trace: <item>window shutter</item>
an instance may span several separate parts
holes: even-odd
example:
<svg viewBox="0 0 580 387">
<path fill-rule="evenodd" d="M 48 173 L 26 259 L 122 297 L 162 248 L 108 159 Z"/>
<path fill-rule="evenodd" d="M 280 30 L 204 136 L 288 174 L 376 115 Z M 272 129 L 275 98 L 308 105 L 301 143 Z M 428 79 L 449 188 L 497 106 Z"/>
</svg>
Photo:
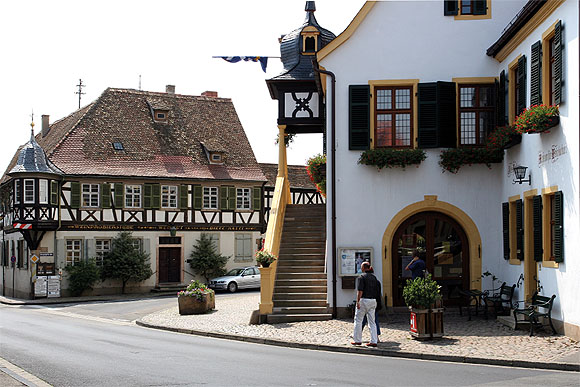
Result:
<svg viewBox="0 0 580 387">
<path fill-rule="evenodd" d="M 227 210 L 228 208 L 228 187 L 226 186 L 222 186 L 220 187 L 219 204 L 220 202 L 219 208 L 222 210 Z"/>
<path fill-rule="evenodd" d="M 110 184 L 106 183 L 102 183 L 100 189 L 101 187 L 101 207 L 104 208 L 111 208 L 111 188 Z"/>
<path fill-rule="evenodd" d="M 151 209 L 152 207 L 152 184 L 144 184 L 143 193 L 143 207 L 146 209 Z"/>
<path fill-rule="evenodd" d="M 458 15 L 458 0 L 444 0 L 444 16 L 449 16 Z"/>
<path fill-rule="evenodd" d="M 523 201 L 520 199 L 516 201 L 516 249 L 517 249 L 516 253 L 519 260 L 524 260 L 524 237 L 523 214 Z"/>
<path fill-rule="evenodd" d="M 179 188 L 179 208 L 182 209 L 188 209 L 189 205 L 189 198 L 188 185 L 181 185 Z M 201 191 L 199 196 L 200 206 L 201 209 Z M 200 186 L 196 186 L 200 188 L 202 187 Z"/>
<path fill-rule="evenodd" d="M 554 53 L 553 51 L 554 59 L 554 86 L 554 99 L 553 103 L 557 105 L 561 104 L 563 102 L 562 97 L 562 86 L 563 82 L 562 75 L 562 26 L 561 21 L 557 21 L 559 22 L 555 25 L 554 46 Z"/>
<path fill-rule="evenodd" d="M 80 199 L 81 201 L 80 192 L 80 183 L 78 182 L 71 182 L 71 207 L 74 208 L 80 208 Z"/>
<path fill-rule="evenodd" d="M 531 50 L 531 63 L 530 98 L 530 106 L 541 104 L 542 98 L 541 84 L 542 84 L 541 74 L 542 64 L 542 56 L 541 43 L 542 42 L 538 41 L 532 45 Z"/>
<path fill-rule="evenodd" d="M 472 2 L 473 6 L 473 15 L 486 15 L 487 11 L 487 7 L 486 0 L 475 0 Z"/>
<path fill-rule="evenodd" d="M 499 81 L 497 89 L 497 118 L 498 126 L 504 126 L 506 123 L 506 77 L 505 70 L 502 70 L 499 77 Z"/>
<path fill-rule="evenodd" d="M 121 183 L 115 183 L 114 186 L 114 204 L 115 208 L 119 208 L 120 209 L 124 207 L 124 185 Z"/>
<path fill-rule="evenodd" d="M 543 247 L 542 220 L 542 200 L 541 195 L 533 196 L 533 238 L 534 256 L 534 260 L 539 262 L 542 261 L 543 251 Z"/>
<path fill-rule="evenodd" d="M 502 205 L 502 215 L 503 237 L 503 243 L 504 259 L 509 261 L 510 256 L 509 245 L 510 247 L 509 238 L 509 203 L 505 202 Z"/>
<path fill-rule="evenodd" d="M 51 189 L 50 204 L 55 206 L 59 204 L 59 185 L 58 181 L 52 180 L 51 183 Z"/>
<path fill-rule="evenodd" d="M 198 210 L 202 209 L 203 203 L 202 186 L 198 185 L 194 185 L 193 188 L 193 209 Z"/>
<path fill-rule="evenodd" d="M 252 198 L 253 204 L 253 210 L 260 210 L 261 208 L 262 197 L 261 192 L 261 187 L 254 187 L 253 190 L 253 194 Z"/>
<path fill-rule="evenodd" d="M 562 191 L 559 191 L 554 194 L 554 211 L 553 218 L 555 223 L 554 242 L 554 254 L 555 262 L 559 263 L 563 262 L 563 245 L 564 241 L 563 224 L 563 195 Z"/>
<path fill-rule="evenodd" d="M 455 147 L 456 143 L 456 86 L 454 82 L 432 82 L 430 83 L 420 83 L 418 89 L 418 111 L 419 123 L 418 132 L 419 148 L 425 148 L 448 147 Z"/>
<path fill-rule="evenodd" d="M 236 188 L 234 187 L 228 187 L 228 209 L 231 210 L 235 210 L 236 208 Z"/>
<path fill-rule="evenodd" d="M 152 184 L 151 201 L 151 208 L 155 209 L 159 209 L 161 204 L 160 201 L 160 194 L 161 188 L 160 184 Z"/>
<path fill-rule="evenodd" d="M 369 149 L 370 135 L 370 89 L 369 85 L 349 85 L 349 150 L 365 150 Z"/>
<path fill-rule="evenodd" d="M 516 90 L 518 97 L 518 105 L 516 108 L 516 115 L 519 115 L 526 107 L 526 57 L 522 56 L 518 61 L 518 90 Z"/>
</svg>

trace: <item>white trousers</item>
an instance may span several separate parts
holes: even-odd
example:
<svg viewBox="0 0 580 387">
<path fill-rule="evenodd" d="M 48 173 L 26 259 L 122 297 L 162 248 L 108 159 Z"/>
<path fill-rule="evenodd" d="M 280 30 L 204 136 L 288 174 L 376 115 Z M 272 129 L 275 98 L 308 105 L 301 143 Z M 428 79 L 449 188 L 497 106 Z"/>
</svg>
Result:
<svg viewBox="0 0 580 387">
<path fill-rule="evenodd" d="M 354 325 L 354 331 L 353 338 L 354 342 L 360 343 L 362 340 L 362 322 L 365 315 L 367 316 L 368 325 L 370 330 L 371 336 L 371 343 L 377 343 L 378 339 L 375 320 L 375 311 L 377 304 L 375 299 L 361 298 L 360 303 L 360 309 L 358 308 L 355 309 Z"/>
</svg>

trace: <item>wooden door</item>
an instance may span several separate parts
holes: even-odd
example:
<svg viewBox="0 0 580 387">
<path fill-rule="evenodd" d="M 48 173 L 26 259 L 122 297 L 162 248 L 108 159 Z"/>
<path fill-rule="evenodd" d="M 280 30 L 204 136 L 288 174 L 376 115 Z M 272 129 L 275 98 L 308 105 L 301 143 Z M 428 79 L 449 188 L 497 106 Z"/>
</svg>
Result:
<svg viewBox="0 0 580 387">
<path fill-rule="evenodd" d="M 181 282 L 181 247 L 159 247 L 159 283 Z"/>
</svg>

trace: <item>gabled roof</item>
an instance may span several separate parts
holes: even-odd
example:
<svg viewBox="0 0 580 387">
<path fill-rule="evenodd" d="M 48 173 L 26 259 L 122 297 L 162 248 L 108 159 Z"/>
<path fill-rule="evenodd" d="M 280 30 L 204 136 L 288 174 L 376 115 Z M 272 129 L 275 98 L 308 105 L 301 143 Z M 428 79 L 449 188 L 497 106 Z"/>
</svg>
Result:
<svg viewBox="0 0 580 387">
<path fill-rule="evenodd" d="M 44 149 L 49 159 L 66 175 L 78 175 L 147 178 L 205 179 L 259 181 L 266 180 L 252 150 L 234 107 L 231 99 L 109 88 L 93 103 L 52 124 L 44 137 L 40 134 L 35 138 Z M 216 149 L 224 149 L 224 163 L 220 165 L 210 165 L 202 146 L 202 142 Z M 168 109 L 167 122 L 154 122 L 150 105 L 161 106 Z M 121 142 L 124 150 L 115 150 L 112 142 Z"/>
<path fill-rule="evenodd" d="M 306 166 L 302 165 L 287 165 L 288 172 L 288 176 L 291 188 L 299 188 L 317 190 L 316 185 L 311 180 L 306 170 Z M 266 184 L 267 187 L 275 187 L 278 170 L 278 164 L 260 163 L 260 165 L 268 181 Z"/>
</svg>

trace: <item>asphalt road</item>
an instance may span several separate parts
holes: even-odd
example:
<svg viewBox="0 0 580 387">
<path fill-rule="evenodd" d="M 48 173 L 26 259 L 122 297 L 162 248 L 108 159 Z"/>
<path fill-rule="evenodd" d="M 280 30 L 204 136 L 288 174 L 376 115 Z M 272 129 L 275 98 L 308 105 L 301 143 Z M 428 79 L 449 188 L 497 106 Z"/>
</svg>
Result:
<svg viewBox="0 0 580 387">
<path fill-rule="evenodd" d="M 580 382 L 579 373 L 549 371 L 422 361 L 294 349 L 200 337 L 137 327 L 131 320 L 147 310 L 162 309 L 173 306 L 176 298 L 144 300 L 62 306 L 0 306 L 0 356 L 54 386 L 194 386 L 198 385 L 221 386 L 399 386 L 408 385 L 431 386 L 466 386 L 471 385 L 514 386 L 577 386 Z M 123 312 L 115 315 L 115 308 Z"/>
</svg>

